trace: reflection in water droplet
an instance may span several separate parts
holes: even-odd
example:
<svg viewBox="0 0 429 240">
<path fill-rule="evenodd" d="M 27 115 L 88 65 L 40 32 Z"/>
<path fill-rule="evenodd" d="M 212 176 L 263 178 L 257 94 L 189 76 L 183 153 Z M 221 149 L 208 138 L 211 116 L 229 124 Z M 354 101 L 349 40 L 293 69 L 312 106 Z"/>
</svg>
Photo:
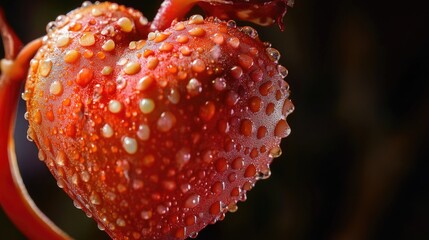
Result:
<svg viewBox="0 0 429 240">
<path fill-rule="evenodd" d="M 176 118 L 174 114 L 170 112 L 163 112 L 160 116 L 157 122 L 157 129 L 162 132 L 167 132 L 171 130 L 175 124 L 176 122 Z"/>
<path fill-rule="evenodd" d="M 193 194 L 189 196 L 186 200 L 184 206 L 187 208 L 193 208 L 197 206 L 199 204 L 200 200 L 200 195 L 197 194 Z"/>
<path fill-rule="evenodd" d="M 199 82 L 196 78 L 192 78 L 188 83 L 186 89 L 187 87 L 187 91 L 191 96 L 195 96 L 201 93 L 202 91 L 202 86 L 201 82 Z"/>
<path fill-rule="evenodd" d="M 141 218 L 145 220 L 149 220 L 152 216 L 152 211 L 148 210 L 149 211 L 142 211 L 141 214 Z"/>
<path fill-rule="evenodd" d="M 278 146 L 273 147 L 272 149 L 270 149 L 269 153 L 269 157 L 273 158 L 277 158 L 277 157 L 281 156 L 282 152 L 281 148 Z"/>
<path fill-rule="evenodd" d="M 266 51 L 268 54 L 268 55 L 273 62 L 278 62 L 279 58 L 280 60 L 280 56 L 281 56 L 279 51 L 273 48 L 267 48 Z"/>
<path fill-rule="evenodd" d="M 40 61 L 39 66 L 39 72 L 41 76 L 46 77 L 50 74 L 52 67 L 53 62 L 49 59 L 47 59 L 45 60 Z"/>
</svg>

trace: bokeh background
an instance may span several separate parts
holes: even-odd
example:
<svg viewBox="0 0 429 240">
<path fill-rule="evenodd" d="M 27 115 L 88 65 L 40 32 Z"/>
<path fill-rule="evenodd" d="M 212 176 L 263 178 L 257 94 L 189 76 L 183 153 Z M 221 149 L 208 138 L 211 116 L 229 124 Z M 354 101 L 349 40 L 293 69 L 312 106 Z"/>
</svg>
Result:
<svg viewBox="0 0 429 240">
<path fill-rule="evenodd" d="M 319 239 L 342 240 L 379 239 L 429 239 L 429 8 L 425 1 L 373 1 L 367 0 L 313 1 L 295 0 L 295 7 L 285 16 L 286 28 L 283 33 L 275 26 L 268 28 L 256 27 L 262 39 L 270 42 L 282 53 L 281 64 L 287 66 L 290 73 L 286 80 L 291 84 L 292 96 L 296 109 L 288 119 L 293 133 L 282 143 L 284 155 L 273 161 L 271 179 L 258 182 L 245 203 L 239 203 L 239 211 L 226 217 L 224 221 L 208 227 L 199 234 L 198 239 L 231 239 L 306 240 Z M 98 230 L 95 223 L 74 207 L 71 200 L 59 189 L 43 163 L 38 160 L 35 146 L 26 140 L 27 123 L 23 117 L 25 109 L 21 101 L 18 114 L 16 134 L 18 159 L 23 177 L 29 192 L 41 210 L 63 229 L 77 239 L 109 239 L 105 233 Z M 28 42 L 44 34 L 48 22 L 80 5 L 82 1 L 70 0 L 0 0 L 11 24 L 23 41 Z M 0 209 L 0 239 L 10 240 L 25 239 Z M 151 20 L 161 1 L 117 1 L 139 9 Z"/>
</svg>

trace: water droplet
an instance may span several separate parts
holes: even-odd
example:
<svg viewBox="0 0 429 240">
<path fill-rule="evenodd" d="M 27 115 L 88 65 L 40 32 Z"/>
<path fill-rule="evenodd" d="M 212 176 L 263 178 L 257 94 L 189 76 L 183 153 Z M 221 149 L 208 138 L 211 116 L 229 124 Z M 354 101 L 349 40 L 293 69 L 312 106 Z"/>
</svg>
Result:
<svg viewBox="0 0 429 240">
<path fill-rule="evenodd" d="M 56 42 L 57 47 L 66 47 L 70 42 L 70 38 L 66 35 L 61 35 L 63 36 L 59 36 Z"/>
<path fill-rule="evenodd" d="M 266 171 L 262 171 L 257 173 L 256 178 L 258 180 L 263 180 L 267 179 L 271 176 L 271 172 L 268 168 Z"/>
<path fill-rule="evenodd" d="M 102 49 L 105 51 L 113 51 L 115 48 L 115 42 L 112 40 L 111 39 L 107 40 L 102 46 Z"/>
<path fill-rule="evenodd" d="M 249 107 L 251 111 L 255 113 L 259 111 L 261 107 L 262 102 L 261 98 L 257 97 L 258 96 L 254 96 L 249 99 Z"/>
<path fill-rule="evenodd" d="M 63 90 L 62 83 L 59 81 L 55 81 L 51 83 L 50 88 L 50 90 L 49 88 L 51 94 L 56 96 L 60 96 L 63 92 Z"/>
<path fill-rule="evenodd" d="M 194 15 L 189 18 L 189 22 L 187 23 L 192 24 L 200 24 L 204 23 L 204 19 L 203 16 L 202 16 L 198 14 L 196 15 Z"/>
<path fill-rule="evenodd" d="M 127 33 L 132 31 L 134 27 L 134 23 L 129 18 L 125 17 L 121 17 L 117 22 L 117 23 L 120 27 L 122 32 L 127 32 Z"/>
<path fill-rule="evenodd" d="M 64 188 L 65 184 L 63 180 L 62 179 L 58 179 L 57 182 L 57 186 L 60 188 Z"/>
<path fill-rule="evenodd" d="M 283 138 L 289 135 L 290 133 L 290 129 L 286 121 L 287 120 L 282 119 L 280 120 L 279 120 L 276 126 L 274 131 L 274 135 L 277 137 Z"/>
<path fill-rule="evenodd" d="M 150 135 L 150 129 L 148 125 L 146 124 L 141 124 L 139 127 L 138 132 L 137 130 L 137 135 L 139 139 L 145 141 L 149 139 Z"/>
<path fill-rule="evenodd" d="M 144 184 L 144 182 L 142 180 L 136 179 L 134 180 L 132 185 L 133 189 L 138 190 L 143 188 Z"/>
<path fill-rule="evenodd" d="M 157 32 L 155 34 L 155 38 L 153 39 L 155 43 L 159 43 L 163 41 L 168 38 L 168 35 L 163 33 Z"/>
<path fill-rule="evenodd" d="M 259 69 L 254 70 L 253 72 L 251 72 L 250 76 L 251 78 L 254 82 L 258 82 L 262 81 L 264 76 L 263 72 Z"/>
<path fill-rule="evenodd" d="M 161 204 L 162 205 L 158 205 L 157 208 L 157 212 L 162 215 L 168 212 L 169 209 L 165 206 Z"/>
<path fill-rule="evenodd" d="M 228 39 L 228 45 L 234 48 L 238 48 L 240 44 L 240 40 L 236 37 L 232 37 Z"/>
<path fill-rule="evenodd" d="M 67 157 L 64 152 L 60 151 L 59 151 L 55 159 L 55 163 L 56 162 L 58 166 L 64 166 Z"/>
<path fill-rule="evenodd" d="M 90 202 L 95 205 L 99 205 L 101 204 L 101 200 L 99 196 L 96 192 L 92 192 L 90 196 Z"/>
<path fill-rule="evenodd" d="M 123 192 L 127 191 L 127 187 L 126 186 L 122 184 L 118 184 L 117 187 L 118 192 L 121 193 L 125 193 Z"/>
<path fill-rule="evenodd" d="M 249 26 L 245 26 L 241 28 L 241 31 L 246 34 L 252 38 L 254 38 L 254 39 L 258 37 L 258 35 L 257 31 L 253 28 Z"/>
<path fill-rule="evenodd" d="M 79 183 L 78 176 L 76 173 L 74 173 L 71 178 L 72 183 L 75 185 L 77 185 Z"/>
<path fill-rule="evenodd" d="M 47 33 L 51 33 L 56 27 L 56 25 L 57 23 L 53 21 L 52 21 L 48 23 L 46 27 L 46 31 Z"/>
<path fill-rule="evenodd" d="M 268 81 L 264 83 L 259 87 L 259 91 L 262 96 L 267 96 L 273 89 L 273 85 L 272 81 Z"/>
<path fill-rule="evenodd" d="M 195 78 L 191 78 L 186 87 L 187 88 L 187 92 L 192 96 L 195 96 L 201 93 L 202 91 L 202 86 L 201 82 L 200 82 Z"/>
<path fill-rule="evenodd" d="M 185 147 L 183 147 L 177 152 L 175 157 L 176 159 L 176 161 L 179 167 L 179 169 L 183 168 L 183 166 L 187 164 L 191 158 L 191 153 L 189 148 Z"/>
<path fill-rule="evenodd" d="M 245 182 L 243 185 L 243 190 L 248 191 L 250 191 L 253 187 L 255 185 L 250 182 Z"/>
<path fill-rule="evenodd" d="M 87 47 L 91 46 L 95 44 L 95 38 L 94 33 L 90 32 L 85 32 L 79 39 L 79 44 L 82 46 Z"/>
<path fill-rule="evenodd" d="M 136 240 L 141 238 L 141 234 L 137 232 L 133 232 L 132 235 L 135 240 L 136 238 Z"/>
<path fill-rule="evenodd" d="M 205 30 L 203 28 L 199 27 L 195 27 L 191 29 L 188 32 L 191 36 L 196 37 L 201 37 L 205 35 Z"/>
<path fill-rule="evenodd" d="M 47 60 L 41 60 L 39 64 L 39 73 L 44 77 L 50 76 L 48 75 L 50 74 L 52 67 L 53 62 L 49 59 L 45 59 Z"/>
<path fill-rule="evenodd" d="M 78 51 L 74 50 L 68 50 L 64 56 L 64 61 L 67 63 L 73 63 L 77 61 L 80 55 L 80 53 Z"/>
<path fill-rule="evenodd" d="M 239 54 L 238 57 L 238 61 L 241 67 L 246 68 L 244 69 L 249 69 L 253 66 L 254 62 L 252 57 L 251 57 L 246 54 Z"/>
<path fill-rule="evenodd" d="M 251 177 L 255 176 L 256 172 L 256 167 L 252 164 L 250 164 L 246 169 L 244 175 L 244 177 L 248 178 Z"/>
<path fill-rule="evenodd" d="M 123 227 L 127 225 L 126 224 L 125 220 L 121 218 L 117 218 L 116 223 L 119 227 Z"/>
<path fill-rule="evenodd" d="M 184 35 L 180 34 L 182 35 L 178 35 L 176 38 L 176 41 L 179 43 L 187 43 L 189 40 L 188 36 Z"/>
<path fill-rule="evenodd" d="M 215 113 L 216 109 L 216 107 L 214 103 L 210 101 L 206 101 L 204 105 L 200 108 L 200 111 L 199 116 L 205 121 L 210 121 L 213 117 Z"/>
<path fill-rule="evenodd" d="M 170 112 L 163 112 L 160 116 L 157 122 L 157 129 L 162 132 L 167 132 L 171 130 L 175 124 L 176 122 L 176 118 L 174 114 Z"/>
<path fill-rule="evenodd" d="M 140 63 L 136 62 L 130 62 L 126 64 L 123 70 L 124 70 L 125 74 L 132 75 L 137 74 L 139 71 L 140 73 L 141 67 Z"/>
<path fill-rule="evenodd" d="M 284 66 L 280 65 L 279 66 L 278 64 L 277 69 L 282 78 L 284 78 L 288 75 L 288 71 Z"/>
<path fill-rule="evenodd" d="M 171 191 L 175 190 L 176 189 L 176 185 L 175 181 L 167 180 L 166 180 L 162 182 L 163 184 L 163 186 L 166 190 Z"/>
<path fill-rule="evenodd" d="M 187 234 L 186 231 L 187 230 L 186 227 L 182 227 L 178 229 L 177 229 L 174 236 L 176 237 L 174 238 L 181 239 L 185 239 Z"/>
<path fill-rule="evenodd" d="M 84 7 L 88 7 L 92 5 L 92 2 L 90 1 L 84 1 L 81 6 L 84 8 Z"/>
<path fill-rule="evenodd" d="M 143 91 L 149 88 L 154 81 L 154 79 L 150 76 L 145 76 L 141 78 L 136 85 L 136 89 L 142 91 Z"/>
<path fill-rule="evenodd" d="M 221 213 L 221 207 L 222 203 L 219 201 L 214 202 L 212 205 L 211 205 L 209 209 L 209 213 L 212 215 L 217 215 Z"/>
<path fill-rule="evenodd" d="M 97 17 L 102 15 L 103 13 L 100 9 L 96 7 L 97 8 L 93 8 L 91 11 L 92 16 Z"/>
<path fill-rule="evenodd" d="M 183 46 L 179 48 L 179 51 L 183 54 L 181 55 L 188 56 L 192 53 L 192 50 L 187 46 Z"/>
<path fill-rule="evenodd" d="M 82 68 L 77 75 L 75 82 L 82 87 L 83 87 L 87 86 L 89 82 L 93 79 L 93 70 L 86 68 Z"/>
<path fill-rule="evenodd" d="M 185 221 L 184 221 L 186 225 L 187 226 L 191 226 L 195 224 L 196 224 L 197 220 L 197 217 L 194 215 L 190 215 L 185 217 Z"/>
<path fill-rule="evenodd" d="M 234 20 L 231 20 L 227 21 L 227 26 L 231 28 L 235 28 L 236 26 L 236 22 Z"/>
<path fill-rule="evenodd" d="M 253 129 L 253 124 L 251 120 L 247 119 L 243 119 L 241 122 L 240 129 L 241 134 L 247 137 L 252 135 Z"/>
<path fill-rule="evenodd" d="M 266 51 L 268 54 L 268 55 L 272 61 L 277 63 L 281 56 L 280 52 L 276 49 L 272 48 L 267 48 Z"/>
<path fill-rule="evenodd" d="M 241 188 L 237 187 L 234 187 L 231 191 L 230 196 L 232 197 L 236 197 L 240 196 L 241 192 Z"/>
<path fill-rule="evenodd" d="M 264 126 L 262 126 L 258 128 L 257 134 L 257 138 L 260 139 L 266 136 L 267 130 L 268 129 Z"/>
<path fill-rule="evenodd" d="M 182 193 L 186 193 L 187 192 L 191 189 L 191 185 L 187 183 L 185 183 L 181 185 L 180 188 L 182 192 Z"/>
<path fill-rule="evenodd" d="M 151 154 L 147 155 L 143 158 L 143 165 L 147 167 L 151 167 L 154 163 L 155 161 L 155 157 Z"/>
<path fill-rule="evenodd" d="M 88 182 L 90 178 L 90 174 L 86 171 L 81 171 L 80 174 L 80 176 L 83 182 Z"/>
<path fill-rule="evenodd" d="M 231 69 L 231 75 L 236 79 L 240 79 L 242 77 L 243 73 L 243 71 L 241 67 L 237 66 L 233 66 Z"/>
<path fill-rule="evenodd" d="M 282 151 L 280 147 L 278 146 L 273 147 L 272 149 L 270 149 L 269 153 L 269 157 L 274 158 L 280 157 L 282 153 Z"/>
<path fill-rule="evenodd" d="M 147 18 L 143 16 L 142 15 L 139 19 L 139 23 L 142 25 L 147 25 L 149 22 Z"/>
<path fill-rule="evenodd" d="M 146 210 L 148 211 L 142 211 L 140 215 L 141 215 L 141 218 L 145 220 L 149 220 L 152 216 L 152 211 L 150 210 Z"/>
<path fill-rule="evenodd" d="M 171 52 L 174 47 L 171 43 L 165 42 L 164 42 L 160 45 L 159 49 L 160 51 L 167 52 Z"/>
<path fill-rule="evenodd" d="M 97 224 L 98 229 L 102 231 L 106 230 L 105 229 L 105 227 L 103 225 L 99 224 Z"/>
<path fill-rule="evenodd" d="M 224 158 L 220 158 L 216 160 L 215 165 L 215 170 L 220 173 L 222 173 L 227 170 L 228 166 L 228 163 L 226 159 Z"/>
<path fill-rule="evenodd" d="M 226 101 L 225 99 L 227 105 L 231 107 L 237 104 L 240 98 L 237 93 L 233 91 L 229 91 L 227 94 L 226 99 Z"/>
<path fill-rule="evenodd" d="M 31 142 L 33 141 L 33 138 L 34 140 L 36 136 L 35 135 L 33 129 L 29 127 L 27 130 L 27 140 Z"/>
<path fill-rule="evenodd" d="M 114 132 L 112 128 L 109 124 L 106 123 L 101 129 L 101 133 L 103 137 L 108 138 L 112 137 L 114 133 Z"/>
<path fill-rule="evenodd" d="M 178 104 L 180 100 L 180 95 L 179 91 L 175 88 L 171 88 L 169 93 L 167 97 L 171 103 L 176 104 Z"/>
<path fill-rule="evenodd" d="M 159 62 L 158 58 L 154 57 L 150 56 L 152 57 L 148 57 L 146 67 L 151 70 L 154 70 L 157 66 Z"/>
<path fill-rule="evenodd" d="M 204 61 L 200 59 L 196 59 L 191 63 L 191 67 L 194 72 L 199 73 L 203 72 L 204 71 L 206 66 L 205 65 Z"/>
<path fill-rule="evenodd" d="M 237 170 L 241 170 L 244 164 L 244 159 L 242 157 L 238 157 L 233 160 L 231 165 L 232 169 Z"/>
<path fill-rule="evenodd" d="M 216 44 L 220 45 L 224 43 L 224 38 L 222 34 L 220 33 L 215 33 L 212 37 L 213 42 Z"/>
<path fill-rule="evenodd" d="M 211 190 L 214 194 L 218 195 L 221 194 L 224 190 L 225 189 L 225 185 L 224 182 L 218 181 L 217 181 L 211 186 Z"/>
<path fill-rule="evenodd" d="M 155 108 L 155 104 L 153 100 L 148 98 L 144 98 L 139 101 L 139 108 L 142 113 L 147 114 L 151 113 L 154 109 Z"/>
<path fill-rule="evenodd" d="M 110 100 L 108 106 L 108 110 L 113 113 L 119 113 L 122 109 L 122 105 L 119 101 L 115 100 Z"/>
<path fill-rule="evenodd" d="M 136 153 L 138 149 L 138 145 L 136 139 L 129 137 L 124 137 L 122 140 L 122 145 L 125 151 L 129 154 L 134 154 Z"/>
<path fill-rule="evenodd" d="M 189 208 L 193 208 L 197 206 L 199 204 L 200 200 L 200 195 L 196 194 L 193 194 L 191 195 L 185 200 L 184 207 Z"/>
<path fill-rule="evenodd" d="M 282 113 L 285 117 L 286 116 L 293 112 L 294 108 L 293 104 L 292 103 L 289 99 L 285 99 L 282 109 Z"/>
</svg>

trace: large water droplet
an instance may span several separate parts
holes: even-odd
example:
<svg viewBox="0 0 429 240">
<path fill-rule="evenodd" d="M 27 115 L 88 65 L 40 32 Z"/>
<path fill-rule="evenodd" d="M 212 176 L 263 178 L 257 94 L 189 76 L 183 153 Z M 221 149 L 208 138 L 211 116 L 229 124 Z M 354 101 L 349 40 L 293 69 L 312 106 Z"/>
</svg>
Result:
<svg viewBox="0 0 429 240">
<path fill-rule="evenodd" d="M 185 201 L 184 207 L 189 208 L 193 208 L 197 206 L 199 204 L 200 200 L 200 195 L 196 194 L 193 194 L 189 196 Z"/>
<path fill-rule="evenodd" d="M 175 124 L 176 122 L 176 118 L 174 114 L 170 112 L 163 112 L 160 116 L 157 122 L 157 129 L 162 132 L 167 132 L 171 130 Z"/>
</svg>

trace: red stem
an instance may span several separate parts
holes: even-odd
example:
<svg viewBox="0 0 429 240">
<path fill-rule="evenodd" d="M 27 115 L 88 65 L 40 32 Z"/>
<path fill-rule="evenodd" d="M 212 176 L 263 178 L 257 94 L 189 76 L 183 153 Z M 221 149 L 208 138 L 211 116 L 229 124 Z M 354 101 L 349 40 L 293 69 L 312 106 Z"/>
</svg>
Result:
<svg viewBox="0 0 429 240">
<path fill-rule="evenodd" d="M 171 23 L 176 19 L 180 20 L 180 19 L 186 15 L 189 11 L 196 3 L 202 0 L 165 0 L 162 4 L 157 13 L 151 25 L 151 29 L 160 31 L 170 27 Z"/>
<path fill-rule="evenodd" d="M 0 195 L 0 204 L 6 213 L 15 224 L 21 231 L 25 235 L 30 239 L 39 240 L 62 240 L 71 239 L 50 221 L 36 206 L 28 194 L 23 183 L 18 167 L 15 152 L 14 141 L 13 136 L 17 103 L 20 87 L 26 73 L 29 60 L 32 57 L 42 44 L 41 38 L 32 42 L 19 52 L 21 46 L 21 42 L 14 32 L 8 25 L 5 19 L 2 9 L 0 9 L 0 28 L 5 50 L 5 57 L 12 62 L 12 66 L 0 75 L 0 171 L 0 188 L 2 193 Z"/>
</svg>

